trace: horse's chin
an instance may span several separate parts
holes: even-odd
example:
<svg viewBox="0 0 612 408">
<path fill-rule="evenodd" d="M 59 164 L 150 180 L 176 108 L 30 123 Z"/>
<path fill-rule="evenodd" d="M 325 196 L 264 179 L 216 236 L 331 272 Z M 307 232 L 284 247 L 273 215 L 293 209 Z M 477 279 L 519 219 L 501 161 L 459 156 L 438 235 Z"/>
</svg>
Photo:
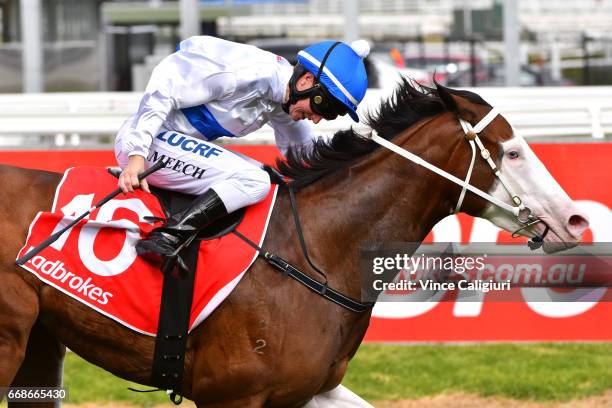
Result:
<svg viewBox="0 0 612 408">
<path fill-rule="evenodd" d="M 546 242 L 546 240 L 543 244 L 543 251 L 548 254 L 550 254 L 562 251 L 568 249 L 568 247 L 562 242 Z"/>
<path fill-rule="evenodd" d="M 549 240 L 545 239 L 543 245 L 543 249 L 545 253 L 550 254 L 566 250 L 577 246 L 581 242 L 579 241 L 568 242 L 557 240 Z"/>
<path fill-rule="evenodd" d="M 542 248 L 545 253 L 550 254 L 570 249 L 578 245 L 583 240 L 580 238 L 570 237 L 566 234 L 557 232 L 563 230 L 556 225 L 549 225 L 550 230 L 545 235 L 546 224 L 542 223 L 538 223 L 533 228 L 529 230 L 529 235 L 531 239 L 534 236 L 540 236 L 544 235 L 544 240 Z"/>
</svg>

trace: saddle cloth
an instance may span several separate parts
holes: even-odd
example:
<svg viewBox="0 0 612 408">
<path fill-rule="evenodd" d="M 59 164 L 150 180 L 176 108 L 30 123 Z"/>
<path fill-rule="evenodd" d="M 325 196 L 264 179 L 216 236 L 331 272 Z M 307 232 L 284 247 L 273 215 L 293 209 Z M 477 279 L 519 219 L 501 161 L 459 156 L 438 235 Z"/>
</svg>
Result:
<svg viewBox="0 0 612 408">
<path fill-rule="evenodd" d="M 138 190 L 131 194 L 121 194 L 99 208 L 22 266 L 41 280 L 101 313 L 138 332 L 155 336 L 158 324 L 163 278 L 158 264 L 152 264 L 137 256 L 135 249 L 135 242 L 163 223 L 144 220 L 145 216 L 164 217 L 163 209 L 154 195 Z M 190 331 L 210 315 L 231 292 L 257 257 L 257 252 L 234 234 L 230 234 L 201 242 L 189 325 Z M 117 180 L 102 167 L 78 167 L 67 170 L 57 188 L 51 212 L 39 212 L 31 224 L 26 242 L 17 257 L 20 257 L 55 232 L 63 228 L 109 193 L 117 188 Z M 278 189 L 275 185 L 265 200 L 247 209 L 244 218 L 236 229 L 255 243 L 262 245 Z"/>
</svg>

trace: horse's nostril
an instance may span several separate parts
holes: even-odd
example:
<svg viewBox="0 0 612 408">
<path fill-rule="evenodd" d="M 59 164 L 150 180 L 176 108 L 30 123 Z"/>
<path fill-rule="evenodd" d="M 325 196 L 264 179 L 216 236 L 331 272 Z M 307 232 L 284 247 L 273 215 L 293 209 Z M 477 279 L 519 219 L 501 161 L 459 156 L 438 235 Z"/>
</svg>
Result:
<svg viewBox="0 0 612 408">
<path fill-rule="evenodd" d="M 587 219 L 580 215 L 575 214 L 569 217 L 568 223 L 569 229 L 572 234 L 576 236 L 581 235 L 589 227 L 589 223 Z"/>
</svg>

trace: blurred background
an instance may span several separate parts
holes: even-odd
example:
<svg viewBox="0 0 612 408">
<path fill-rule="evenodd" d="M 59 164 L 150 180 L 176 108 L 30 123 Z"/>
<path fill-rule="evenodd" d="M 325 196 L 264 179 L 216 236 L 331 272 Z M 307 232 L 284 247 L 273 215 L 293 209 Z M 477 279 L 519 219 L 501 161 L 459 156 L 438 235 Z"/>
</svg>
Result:
<svg viewBox="0 0 612 408">
<path fill-rule="evenodd" d="M 370 85 L 359 114 L 376 108 L 393 90 L 401 74 L 429 87 L 436 81 L 447 86 L 472 89 L 497 108 L 527 140 L 555 178 L 591 219 L 586 242 L 612 242 L 612 167 L 612 18 L 612 0 L 192 0 L 170 1 L 31 0 L 0 0 L 0 162 L 58 172 L 75 165 L 114 166 L 113 139 L 122 122 L 137 108 L 141 94 L 156 63 L 174 51 L 180 40 L 200 33 L 253 44 L 294 61 L 297 51 L 310 43 L 331 38 L 350 41 L 362 38 L 369 40 L 372 51 L 366 62 Z M 550 407 L 555 406 L 612 407 L 612 305 L 603 299 L 608 288 L 589 297 L 589 302 L 543 303 L 526 301 L 505 304 L 498 302 L 385 303 L 376 305 L 365 342 L 352 364 L 345 384 L 369 400 L 426 398 L 417 402 L 383 406 L 507 406 Z M 123 391 L 124 384 L 103 380 L 103 374 L 71 354 L 66 362 L 66 383 L 73 387 L 73 402 L 118 401 L 141 404 L 144 397 Z M 427 239 L 440 242 L 508 242 L 512 238 L 486 221 L 453 214 L 437 225 Z M 227 138 L 216 141 L 268 163 L 279 156 L 268 126 L 245 138 Z M 317 132 L 326 136 L 353 123 L 346 117 L 316 125 Z M 379 343 L 408 343 L 413 346 L 379 347 Z M 156 396 L 144 405 L 165 401 L 165 396 Z M 492 398 L 520 399 L 520 403 L 508 403 Z M 473 400 L 467 394 L 486 398 Z"/>
<path fill-rule="evenodd" d="M 487 87 L 482 93 L 505 112 L 526 137 L 559 136 L 557 128 L 564 127 L 564 135 L 603 138 L 612 130 L 612 108 L 609 101 L 609 88 L 593 88 L 612 84 L 612 0 L 529 0 L 360 0 L 183 0 L 179 1 L 21 0 L 0 0 L 0 93 L 11 94 L 0 99 L 0 118 L 7 120 L 0 132 L 0 145 L 8 148 L 24 146 L 95 148 L 109 145 L 121 122 L 137 106 L 138 92 L 143 90 L 156 63 L 174 50 L 180 40 L 192 35 L 205 34 L 253 44 L 283 56 L 293 63 L 298 50 L 315 41 L 334 37 L 348 41 L 364 38 L 370 41 L 372 51 L 366 62 L 371 91 L 363 108 L 392 91 L 401 74 L 428 86 L 434 81 L 453 87 Z M 513 91 L 490 91 L 505 86 L 514 88 L 553 88 L 521 92 L 521 99 L 530 101 L 531 105 L 523 107 L 509 97 Z M 321 128 L 321 133 L 328 135 L 347 122 L 340 121 Z M 265 128 L 255 136 L 262 144 L 271 138 L 270 128 Z M 21 92 L 39 94 L 45 91 L 46 97 L 16 97 Z M 550 101 L 563 102 L 556 113 L 551 111 Z M 58 94 L 67 92 L 80 92 L 69 97 Z M 534 108 L 544 116 L 534 118 Z"/>
<path fill-rule="evenodd" d="M 179 41 L 187 35 L 206 34 L 242 42 L 250 42 L 294 60 L 297 50 L 314 41 L 329 38 L 355 39 L 362 36 L 372 42 L 373 56 L 369 57 L 372 87 L 384 87 L 386 74 L 394 68 L 425 82 L 430 81 L 433 73 L 438 82 L 453 86 L 499 86 L 612 85 L 612 2 L 608 0 L 507 1 L 481 0 L 472 1 L 454 0 L 301 0 L 271 1 L 253 0 L 149 1 L 53 0 L 38 1 L 1 0 L 0 5 L 1 24 L 0 51 L 0 92 L 20 92 L 25 86 L 22 73 L 25 44 L 30 41 L 26 32 L 37 31 L 40 50 L 30 50 L 42 54 L 40 91 L 139 91 L 146 84 L 147 74 L 159 59 L 172 52 Z M 518 68 L 518 76 L 506 77 L 507 58 Z M 512 20 L 504 38 L 504 14 Z M 515 52 L 511 55 L 504 53 L 510 46 Z M 186 20 L 196 17 L 195 25 Z"/>
</svg>

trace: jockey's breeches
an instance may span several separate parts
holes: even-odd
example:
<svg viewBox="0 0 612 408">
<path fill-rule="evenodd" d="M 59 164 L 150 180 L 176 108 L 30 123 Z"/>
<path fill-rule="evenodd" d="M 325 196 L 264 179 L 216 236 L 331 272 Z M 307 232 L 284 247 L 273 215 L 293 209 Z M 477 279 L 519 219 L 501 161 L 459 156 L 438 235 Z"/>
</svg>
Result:
<svg viewBox="0 0 612 408">
<path fill-rule="evenodd" d="M 265 198 L 270 188 L 270 182 L 269 175 L 261 168 L 259 163 L 251 159 L 209 142 L 171 131 L 161 133 L 153 139 L 146 161 L 146 167 L 150 167 L 154 163 L 160 159 L 167 161 L 166 167 L 147 177 L 147 182 L 151 185 L 161 188 L 195 195 L 199 195 L 212 188 L 219 196 L 223 202 L 228 212 L 259 202 Z M 122 144 L 120 136 L 115 140 L 115 154 L 120 168 L 125 168 L 128 162 L 128 155 L 122 151 Z"/>
</svg>

